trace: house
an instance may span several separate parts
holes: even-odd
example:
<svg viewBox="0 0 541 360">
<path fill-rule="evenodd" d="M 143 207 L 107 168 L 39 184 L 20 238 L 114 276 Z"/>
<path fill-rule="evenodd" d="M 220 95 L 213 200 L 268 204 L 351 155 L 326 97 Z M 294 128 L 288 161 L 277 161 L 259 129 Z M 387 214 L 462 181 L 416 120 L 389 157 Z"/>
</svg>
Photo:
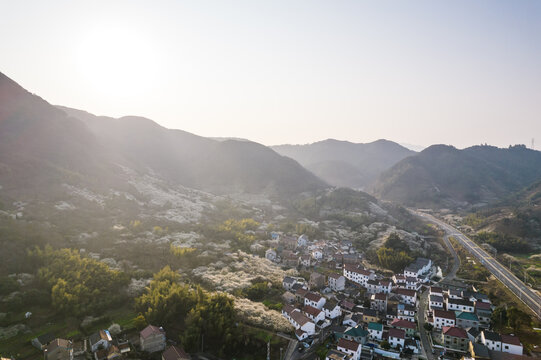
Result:
<svg viewBox="0 0 541 360">
<path fill-rule="evenodd" d="M 50 342 L 52 342 L 57 337 L 51 333 L 47 333 L 32 339 L 31 342 L 32 345 L 40 350 L 44 350 Z"/>
<path fill-rule="evenodd" d="M 149 325 L 140 332 L 140 344 L 141 350 L 151 353 L 164 350 L 166 345 L 166 337 L 165 332 L 163 328 L 154 326 L 153 325 Z"/>
<path fill-rule="evenodd" d="M 497 351 L 501 351 L 502 342 L 501 341 L 501 336 L 497 333 L 489 331 L 482 331 L 481 334 L 481 343 L 487 346 L 490 350 Z"/>
<path fill-rule="evenodd" d="M 406 281 L 406 277 L 402 274 L 394 274 L 392 278 L 394 283 L 399 287 L 405 287 Z"/>
<path fill-rule="evenodd" d="M 345 288 L 345 283 L 346 281 L 344 276 L 339 274 L 333 274 L 335 273 L 328 275 L 328 284 L 332 291 L 343 291 Z"/>
<path fill-rule="evenodd" d="M 317 261 L 322 259 L 323 257 L 323 252 L 319 249 L 314 249 L 311 254 L 312 258 L 316 260 Z"/>
<path fill-rule="evenodd" d="M 343 275 L 349 280 L 356 283 L 366 287 L 368 280 L 376 278 L 375 277 L 374 273 L 371 272 L 356 265 L 350 264 L 345 264 L 343 270 Z"/>
<path fill-rule="evenodd" d="M 342 315 L 342 311 L 340 307 L 336 301 L 331 300 L 327 301 L 326 301 L 322 309 L 323 309 L 326 318 L 333 319 L 334 319 Z"/>
<path fill-rule="evenodd" d="M 384 293 L 379 293 L 375 294 L 372 294 L 371 297 L 370 304 L 370 308 L 377 311 L 385 312 L 387 308 L 387 295 Z"/>
<path fill-rule="evenodd" d="M 112 338 L 108 330 L 101 330 L 89 336 L 89 341 L 90 349 L 92 352 L 96 352 L 99 348 L 106 349 L 108 349 L 112 344 Z"/>
<path fill-rule="evenodd" d="M 45 360 L 73 360 L 73 346 L 72 342 L 64 339 L 57 338 L 53 340 L 46 346 L 44 350 L 44 354 Z"/>
<path fill-rule="evenodd" d="M 310 267 L 311 263 L 311 257 L 308 255 L 301 255 L 299 258 L 299 265 L 306 267 Z"/>
<path fill-rule="evenodd" d="M 475 303 L 475 313 L 477 316 L 482 327 L 487 327 L 490 325 L 492 313 L 492 308 L 490 303 L 482 302 L 479 301 Z"/>
<path fill-rule="evenodd" d="M 273 249 L 267 249 L 265 253 L 265 258 L 269 260 L 270 261 L 274 262 L 276 260 L 277 254 L 275 250 Z"/>
<path fill-rule="evenodd" d="M 456 317 L 455 313 L 451 311 L 439 310 L 438 311 L 437 309 L 433 311 L 433 324 L 434 328 L 438 329 L 442 329 L 444 327 L 454 327 L 456 324 Z"/>
<path fill-rule="evenodd" d="M 322 274 L 317 272 L 312 272 L 310 276 L 309 283 L 310 290 L 311 289 L 320 289 L 325 286 L 325 275 Z"/>
<path fill-rule="evenodd" d="M 363 314 L 346 314 L 342 322 L 343 325 L 347 325 L 353 327 L 357 326 L 358 325 L 363 322 L 362 315 Z"/>
<path fill-rule="evenodd" d="M 407 336 L 413 336 L 415 333 L 417 327 L 415 323 L 410 321 L 400 319 L 396 319 L 391 322 L 390 327 L 393 328 L 400 329 L 404 330 Z"/>
<path fill-rule="evenodd" d="M 432 295 L 432 293 L 429 297 L 429 308 L 432 310 L 436 309 L 443 310 L 444 306 L 444 300 L 442 296 L 436 295 Z"/>
<path fill-rule="evenodd" d="M 392 281 L 388 279 L 384 279 L 379 281 L 381 289 L 381 293 L 382 292 L 389 295 L 392 289 Z"/>
<path fill-rule="evenodd" d="M 366 323 L 372 322 L 376 322 L 379 321 L 379 318 L 376 310 L 370 309 L 365 309 L 363 310 L 362 321 Z"/>
<path fill-rule="evenodd" d="M 512 354 L 517 355 L 522 355 L 523 353 L 523 346 L 520 342 L 519 338 L 515 336 L 509 335 L 501 335 L 501 344 L 502 342 L 501 351 L 503 352 Z"/>
<path fill-rule="evenodd" d="M 474 343 L 476 343 L 480 342 L 480 337 L 481 331 L 475 328 L 468 328 L 470 329 L 466 329 L 467 334 L 470 341 Z"/>
<path fill-rule="evenodd" d="M 377 293 L 382 292 L 380 283 L 378 282 L 380 281 L 372 280 L 368 280 L 365 285 L 365 287 L 368 293 L 373 294 Z"/>
<path fill-rule="evenodd" d="M 169 348 L 162 353 L 162 360 L 191 360 L 191 356 L 184 351 L 183 349 L 176 346 L 170 346 Z"/>
<path fill-rule="evenodd" d="M 325 315 L 324 311 L 308 305 L 309 306 L 305 306 L 303 310 L 306 315 L 316 324 L 320 321 L 324 321 L 325 319 Z"/>
<path fill-rule="evenodd" d="M 348 340 L 344 338 L 340 338 L 337 345 L 337 350 L 347 354 L 351 356 L 353 360 L 359 360 L 361 354 L 362 348 L 361 344 L 358 343 L 354 341 Z"/>
<path fill-rule="evenodd" d="M 417 278 L 424 274 L 428 273 L 432 265 L 432 261 L 430 259 L 422 258 L 417 258 L 415 262 L 407 266 L 404 270 L 404 275 L 407 277 L 413 277 Z"/>
<path fill-rule="evenodd" d="M 297 282 L 298 281 L 294 278 L 289 276 L 285 276 L 282 283 L 284 289 L 287 290 L 291 290 L 294 284 L 295 285 Z"/>
<path fill-rule="evenodd" d="M 288 255 L 283 255 L 282 258 L 282 263 L 286 266 L 291 267 L 295 267 L 298 265 L 299 261 L 299 260 L 296 255 L 292 254 Z"/>
<path fill-rule="evenodd" d="M 394 292 L 401 300 L 403 302 L 410 305 L 415 305 L 416 303 L 417 298 L 417 294 L 415 290 L 400 288 L 398 288 L 394 290 Z"/>
<path fill-rule="evenodd" d="M 441 341 L 445 348 L 453 350 L 462 351 L 464 352 L 468 350 L 469 339 L 467 334 L 464 329 L 452 326 L 444 326 L 442 329 L 442 336 Z"/>
<path fill-rule="evenodd" d="M 300 235 L 297 240 L 297 245 L 298 247 L 302 247 L 307 246 L 307 245 L 309 241 L 308 236 L 304 234 Z"/>
<path fill-rule="evenodd" d="M 298 309 L 294 309 L 289 315 L 289 319 L 291 324 L 295 327 L 296 331 L 295 332 L 298 339 L 302 340 L 306 339 L 309 335 L 313 335 L 315 332 L 315 323 L 303 313 Z"/>
<path fill-rule="evenodd" d="M 438 296 L 443 297 L 443 289 L 441 287 L 431 286 L 430 289 L 430 295 L 434 295 Z"/>
<path fill-rule="evenodd" d="M 128 340 L 116 339 L 115 341 L 114 339 L 114 344 L 119 350 L 121 354 L 122 355 L 123 355 L 130 352 L 131 350 L 130 344 Z"/>
<path fill-rule="evenodd" d="M 356 305 L 354 303 L 347 300 L 342 300 L 340 303 L 340 307 L 341 307 L 343 311 L 349 311 L 352 312 Z"/>
<path fill-rule="evenodd" d="M 309 291 L 306 289 L 302 288 L 298 288 L 295 292 L 296 301 L 300 303 L 304 303 L 305 301 L 305 297 L 308 293 Z"/>
<path fill-rule="evenodd" d="M 363 329 L 362 326 L 358 325 L 354 327 L 349 327 L 344 333 L 343 337 L 348 340 L 351 340 L 363 345 L 366 343 L 368 335 L 369 334 L 367 330 Z"/>
<path fill-rule="evenodd" d="M 304 298 L 304 302 L 305 306 L 311 306 L 321 310 L 326 301 L 326 299 L 320 295 L 316 293 L 312 292 L 307 292 Z"/>
<path fill-rule="evenodd" d="M 328 360 L 350 360 L 351 358 L 351 356 L 347 354 L 337 350 L 332 349 L 328 351 L 328 352 L 325 359 Z"/>
<path fill-rule="evenodd" d="M 371 322 L 368 325 L 368 331 L 371 339 L 380 340 L 382 340 L 383 332 L 383 326 L 381 323 Z"/>
<path fill-rule="evenodd" d="M 448 300 L 447 298 L 447 310 L 450 311 L 459 311 L 474 312 L 474 304 L 468 300 L 464 299 L 453 299 L 449 298 Z"/>
<path fill-rule="evenodd" d="M 479 343 L 477 343 L 470 341 L 468 345 L 468 352 L 473 359 L 480 359 L 487 360 L 491 359 L 490 352 L 488 348 L 484 345 Z"/>
<path fill-rule="evenodd" d="M 450 299 L 462 299 L 462 292 L 461 290 L 453 289 L 449 289 L 447 292 L 449 300 Z"/>
<path fill-rule="evenodd" d="M 415 318 L 416 314 L 417 311 L 415 306 L 413 305 L 406 304 L 402 303 L 397 304 L 396 313 L 396 317 L 399 319 L 407 320 L 413 322 L 415 322 Z"/>
<path fill-rule="evenodd" d="M 416 277 L 414 277 L 406 276 L 405 288 L 407 289 L 418 290 L 419 286 L 420 288 L 420 283 L 418 283 L 418 281 Z"/>
<path fill-rule="evenodd" d="M 405 331 L 401 329 L 391 328 L 388 333 L 388 341 L 393 348 L 397 348 L 398 347 L 403 348 L 405 344 Z"/>
<path fill-rule="evenodd" d="M 478 328 L 479 326 L 479 320 L 476 314 L 475 313 L 462 311 L 463 312 L 455 312 L 456 318 L 456 326 L 464 329 L 471 328 Z"/>
</svg>

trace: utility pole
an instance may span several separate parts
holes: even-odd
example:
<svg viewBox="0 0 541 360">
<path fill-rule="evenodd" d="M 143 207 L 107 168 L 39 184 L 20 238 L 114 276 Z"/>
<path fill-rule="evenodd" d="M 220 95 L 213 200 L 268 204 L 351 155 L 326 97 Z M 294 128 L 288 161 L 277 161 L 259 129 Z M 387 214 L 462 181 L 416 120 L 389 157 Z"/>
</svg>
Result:
<svg viewBox="0 0 541 360">
<path fill-rule="evenodd" d="M 267 344 L 267 360 L 270 360 L 270 339 Z"/>
</svg>

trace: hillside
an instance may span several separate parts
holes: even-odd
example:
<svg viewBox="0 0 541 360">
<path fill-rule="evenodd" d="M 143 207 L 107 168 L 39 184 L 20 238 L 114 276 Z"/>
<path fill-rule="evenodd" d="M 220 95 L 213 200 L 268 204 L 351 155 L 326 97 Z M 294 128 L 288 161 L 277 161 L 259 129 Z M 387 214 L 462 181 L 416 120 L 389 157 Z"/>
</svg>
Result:
<svg viewBox="0 0 541 360">
<path fill-rule="evenodd" d="M 380 140 L 365 144 L 330 139 L 306 145 L 281 145 L 272 147 L 277 153 L 293 158 L 306 168 L 331 185 L 356 188 L 363 188 L 376 179 L 382 171 L 386 170 L 399 161 L 416 153 L 396 143 L 385 140 Z"/>
<path fill-rule="evenodd" d="M 511 193 L 519 190 L 541 178 L 541 152 L 528 149 L 521 145 L 510 147 L 506 149 L 489 146 L 475 146 L 460 151 L 452 146 L 434 145 L 414 156 L 404 159 L 382 174 L 371 188 L 374 194 L 386 200 L 397 201 L 410 206 L 425 207 L 469 207 L 496 203 L 504 199 Z"/>
<path fill-rule="evenodd" d="M 130 116 L 117 119 L 95 116 L 83 111 L 53 106 L 37 96 L 30 93 L 4 75 L 0 73 L 0 182 L 3 194 L 15 198 L 49 194 L 50 189 L 64 183 L 75 184 L 105 191 L 125 183 L 124 168 L 135 170 L 141 175 L 148 174 L 159 177 L 173 184 L 223 194 L 242 192 L 282 196 L 325 187 L 325 183 L 292 160 L 279 155 L 269 148 L 253 142 L 232 140 L 218 141 L 198 136 L 179 130 L 169 130 L 148 119 Z"/>
</svg>

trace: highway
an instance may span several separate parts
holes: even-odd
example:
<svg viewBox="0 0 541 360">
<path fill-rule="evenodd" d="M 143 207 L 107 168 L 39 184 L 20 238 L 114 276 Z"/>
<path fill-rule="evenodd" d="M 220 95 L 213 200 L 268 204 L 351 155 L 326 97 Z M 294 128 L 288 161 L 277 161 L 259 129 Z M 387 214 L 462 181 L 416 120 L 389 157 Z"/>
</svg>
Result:
<svg viewBox="0 0 541 360">
<path fill-rule="evenodd" d="M 468 251 L 476 258 L 501 282 L 509 289 L 526 305 L 541 319 L 541 296 L 527 286 L 510 271 L 490 255 L 457 229 L 429 214 L 409 209 L 414 214 L 432 222 L 436 224 L 445 231 L 447 236 L 452 236 Z"/>
</svg>

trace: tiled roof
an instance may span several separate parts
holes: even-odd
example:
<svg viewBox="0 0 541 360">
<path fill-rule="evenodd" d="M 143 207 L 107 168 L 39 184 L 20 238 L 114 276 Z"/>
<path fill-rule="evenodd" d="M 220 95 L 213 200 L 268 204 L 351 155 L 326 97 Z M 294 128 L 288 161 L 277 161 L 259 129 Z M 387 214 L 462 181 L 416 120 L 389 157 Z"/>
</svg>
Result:
<svg viewBox="0 0 541 360">
<path fill-rule="evenodd" d="M 344 348 L 348 350 L 354 351 L 356 352 L 361 345 L 361 344 L 358 343 L 354 341 L 349 340 L 342 338 L 340 338 L 338 342 L 337 347 L 339 347 Z"/>
<path fill-rule="evenodd" d="M 369 322 L 368 327 L 368 329 L 372 330 L 379 331 L 383 330 L 383 325 L 381 323 Z"/>
<path fill-rule="evenodd" d="M 415 323 L 414 323 L 410 321 L 396 318 L 391 322 L 391 326 L 397 327 L 400 328 L 415 329 L 416 327 Z"/>
<path fill-rule="evenodd" d="M 305 298 L 311 301 L 318 302 L 319 302 L 322 297 L 319 294 L 311 292 L 308 292 L 305 296 Z"/>
<path fill-rule="evenodd" d="M 378 294 L 374 294 L 374 298 L 377 300 L 387 300 L 387 295 L 383 293 L 376 293 Z"/>
<path fill-rule="evenodd" d="M 181 360 L 187 359 L 191 359 L 190 355 L 189 355 L 182 349 L 176 346 L 170 346 L 169 348 L 162 353 L 162 359 L 165 360 L 176 360 L 183 359 Z"/>
<path fill-rule="evenodd" d="M 480 301 L 478 301 L 475 303 L 475 307 L 476 309 L 485 310 L 491 310 L 491 304 L 489 303 L 484 302 Z"/>
<path fill-rule="evenodd" d="M 521 344 L 519 338 L 515 336 L 509 335 L 501 335 L 501 339 L 502 343 L 510 344 L 512 345 L 521 346 Z"/>
<path fill-rule="evenodd" d="M 296 309 L 296 311 L 293 311 L 290 315 L 291 318 L 297 323 L 301 326 L 311 321 L 307 316 L 300 311 L 301 310 Z"/>
<path fill-rule="evenodd" d="M 484 335 L 485 339 L 487 339 L 493 341 L 501 341 L 501 337 L 500 334 L 494 332 L 488 331 L 484 331 Z"/>
<path fill-rule="evenodd" d="M 443 303 L 443 297 L 438 295 L 430 295 L 430 301 L 432 302 L 436 302 Z"/>
<path fill-rule="evenodd" d="M 311 306 L 305 306 L 303 310 L 304 310 L 304 312 L 314 317 L 317 317 L 321 312 L 322 311 L 318 309 Z"/>
<path fill-rule="evenodd" d="M 435 309 L 434 312 L 434 318 L 438 317 L 439 318 L 444 318 L 454 320 L 456 320 L 456 316 L 454 312 L 450 311 L 441 310 Z"/>
<path fill-rule="evenodd" d="M 444 335 L 449 336 L 460 338 L 464 338 L 467 339 L 468 337 L 466 332 L 464 329 L 456 327 L 450 327 L 444 326 L 442 331 Z"/>
<path fill-rule="evenodd" d="M 389 338 L 392 337 L 402 339 L 406 338 L 405 337 L 405 331 L 401 329 L 392 328 L 390 329 L 389 330 Z"/>
<path fill-rule="evenodd" d="M 413 297 L 416 295 L 416 291 L 409 289 L 407 289 L 399 288 L 395 290 L 395 293 L 401 295 Z"/>
<path fill-rule="evenodd" d="M 478 317 L 474 313 L 461 311 L 463 312 L 456 312 L 455 314 L 457 319 L 467 320 L 472 321 L 479 321 Z"/>
<path fill-rule="evenodd" d="M 163 329 L 152 325 L 148 325 L 147 327 L 143 329 L 140 333 L 140 336 L 145 339 L 152 335 L 164 333 L 164 331 Z"/>
</svg>

